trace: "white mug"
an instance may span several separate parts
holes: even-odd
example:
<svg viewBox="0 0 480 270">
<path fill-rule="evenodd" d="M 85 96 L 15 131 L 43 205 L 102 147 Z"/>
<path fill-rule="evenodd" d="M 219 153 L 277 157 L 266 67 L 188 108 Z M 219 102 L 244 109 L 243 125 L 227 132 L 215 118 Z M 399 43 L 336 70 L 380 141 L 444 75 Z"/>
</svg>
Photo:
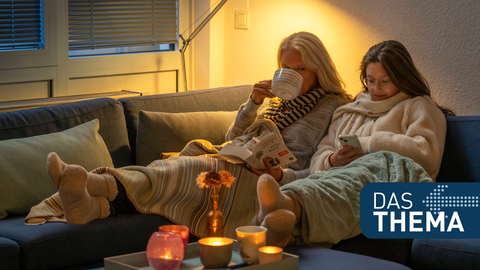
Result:
<svg viewBox="0 0 480 270">
<path fill-rule="evenodd" d="M 259 263 L 258 253 L 258 249 L 266 245 L 266 236 L 267 228 L 260 226 L 244 226 L 236 228 L 238 250 L 243 262 Z"/>
<path fill-rule="evenodd" d="M 297 72 L 291 69 L 285 68 L 277 69 L 272 80 L 272 90 L 268 90 L 281 99 L 286 100 L 292 100 L 297 97 L 300 93 L 302 87 L 303 81 L 303 77 Z"/>
</svg>

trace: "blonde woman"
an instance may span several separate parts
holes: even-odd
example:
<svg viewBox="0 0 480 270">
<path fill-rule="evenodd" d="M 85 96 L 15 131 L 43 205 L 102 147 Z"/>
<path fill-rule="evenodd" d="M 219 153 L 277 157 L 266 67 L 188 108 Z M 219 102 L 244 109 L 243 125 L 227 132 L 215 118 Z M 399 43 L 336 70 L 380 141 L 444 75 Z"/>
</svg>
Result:
<svg viewBox="0 0 480 270">
<path fill-rule="evenodd" d="M 251 168 L 252 171 L 259 175 L 266 173 L 270 174 L 282 185 L 307 176 L 311 173 L 309 169 L 311 157 L 316 152 L 316 147 L 327 131 L 333 111 L 337 108 L 350 100 L 344 89 L 344 84 L 331 58 L 321 40 L 313 34 L 308 32 L 298 32 L 287 37 L 280 44 L 277 56 L 277 62 L 278 68 L 286 68 L 294 70 L 302 76 L 304 81 L 299 96 L 291 101 L 283 101 L 267 90 L 271 89 L 271 80 L 264 80 L 255 84 L 248 101 L 240 107 L 236 119 L 230 128 L 226 136 L 226 140 L 231 140 L 243 134 L 246 129 L 255 121 L 259 119 L 270 119 L 276 124 L 285 142 L 297 159 L 296 163 L 290 164 L 284 168 L 272 169 L 269 163 L 265 161 L 266 171 L 261 171 Z"/>
</svg>

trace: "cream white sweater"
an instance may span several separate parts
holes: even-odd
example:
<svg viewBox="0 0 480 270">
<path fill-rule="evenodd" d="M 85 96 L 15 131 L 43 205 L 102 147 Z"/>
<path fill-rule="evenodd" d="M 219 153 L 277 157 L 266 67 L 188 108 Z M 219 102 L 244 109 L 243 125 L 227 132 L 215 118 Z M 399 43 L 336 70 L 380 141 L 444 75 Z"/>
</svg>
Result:
<svg viewBox="0 0 480 270">
<path fill-rule="evenodd" d="M 312 158 L 310 169 L 312 174 L 318 171 L 328 170 L 331 166 L 328 157 L 341 147 L 337 137 L 344 134 L 354 134 L 358 136 L 364 153 L 372 153 L 383 150 L 394 152 L 412 159 L 423 167 L 434 180 L 439 171 L 444 148 L 446 133 L 446 118 L 429 96 L 420 96 L 411 98 L 402 91 L 390 98 L 382 101 L 372 101 L 368 94 L 360 93 L 354 102 L 338 108 L 335 112 L 328 133 L 319 144 L 316 152 Z"/>
</svg>

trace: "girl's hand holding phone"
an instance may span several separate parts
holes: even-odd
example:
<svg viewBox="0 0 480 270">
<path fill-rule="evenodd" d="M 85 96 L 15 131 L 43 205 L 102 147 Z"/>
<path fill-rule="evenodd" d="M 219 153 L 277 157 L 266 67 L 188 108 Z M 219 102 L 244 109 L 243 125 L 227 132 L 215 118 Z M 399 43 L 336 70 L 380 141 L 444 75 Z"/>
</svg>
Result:
<svg viewBox="0 0 480 270">
<path fill-rule="evenodd" d="M 329 157 L 329 161 L 331 166 L 335 167 L 344 166 L 348 164 L 352 161 L 356 159 L 365 155 L 362 150 L 360 143 L 356 135 L 339 135 L 339 140 L 342 145 L 338 150 Z"/>
</svg>

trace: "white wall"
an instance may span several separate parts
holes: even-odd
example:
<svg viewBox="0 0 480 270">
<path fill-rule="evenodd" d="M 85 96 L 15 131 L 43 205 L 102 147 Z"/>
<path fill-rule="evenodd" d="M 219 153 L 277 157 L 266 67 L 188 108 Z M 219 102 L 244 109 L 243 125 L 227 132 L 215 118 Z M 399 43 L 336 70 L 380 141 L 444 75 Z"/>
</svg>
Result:
<svg viewBox="0 0 480 270">
<path fill-rule="evenodd" d="M 271 77 L 276 67 L 276 52 L 281 39 L 297 31 L 309 31 L 319 36 L 329 51 L 340 73 L 347 85 L 347 91 L 355 95 L 360 90 L 359 75 L 359 62 L 369 47 L 384 40 L 395 39 L 403 43 L 411 53 L 417 66 L 428 80 L 432 89 L 433 97 L 441 104 L 452 108 L 460 115 L 480 115 L 480 0 L 462 0 L 458 1 L 446 0 L 341 0 L 229 0 L 223 8 L 222 22 L 211 22 L 223 24 L 223 50 L 214 50 L 203 48 L 197 43 L 195 47 L 195 54 L 206 58 L 191 59 L 197 64 L 197 71 L 202 65 L 206 67 L 190 88 L 197 89 L 219 86 L 211 80 L 213 72 L 221 70 L 223 74 L 223 85 L 227 86 L 243 84 L 252 84 L 256 81 Z M 249 30 L 234 29 L 234 18 L 235 10 L 249 10 L 250 26 Z M 215 2 L 208 0 L 194 0 L 201 2 Z M 223 63 L 217 61 L 223 54 Z M 219 29 L 214 24 L 210 29 Z M 206 38 L 211 43 L 214 37 Z M 205 61 L 213 58 L 215 53 L 216 60 Z"/>
</svg>

